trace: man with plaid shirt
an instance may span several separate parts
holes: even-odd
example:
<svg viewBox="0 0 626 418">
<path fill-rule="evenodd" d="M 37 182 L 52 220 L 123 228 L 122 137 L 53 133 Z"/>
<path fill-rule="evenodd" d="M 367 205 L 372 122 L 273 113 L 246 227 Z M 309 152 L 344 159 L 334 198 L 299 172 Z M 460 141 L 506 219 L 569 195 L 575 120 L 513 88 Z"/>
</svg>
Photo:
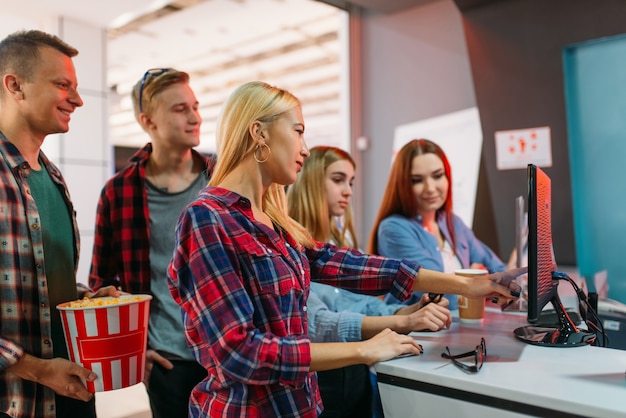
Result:
<svg viewBox="0 0 626 418">
<path fill-rule="evenodd" d="M 69 361 L 59 312 L 56 308 L 57 304 L 74 300 L 79 296 L 76 280 L 79 249 L 79 236 L 74 209 L 62 174 L 41 150 L 44 139 L 51 134 L 68 132 L 70 116 L 83 102 L 77 90 L 77 80 L 72 59 L 79 52 L 55 36 L 36 30 L 14 32 L 0 42 L 0 77 L 3 81 L 0 92 L 0 250 L 0 417 L 38 418 L 73 417 L 82 418 L 95 417 L 95 404 L 83 381 L 96 379 L 95 373 Z M 98 295 L 115 295 L 120 293 L 110 288 L 103 288 Z"/>
<path fill-rule="evenodd" d="M 149 69 L 135 86 L 132 93 L 136 119 L 152 140 L 131 158 L 128 164 L 105 184 L 98 203 L 94 245 L 89 283 L 95 289 L 111 284 L 130 294 L 147 293 L 152 295 L 148 332 L 148 350 L 144 382 L 147 388 L 153 416 L 166 418 L 187 417 L 189 398 L 192 388 L 206 377 L 207 371 L 196 362 L 186 342 L 180 310 L 168 290 L 166 271 L 174 250 L 175 228 L 179 214 L 207 183 L 214 164 L 214 160 L 202 156 L 193 149 L 199 142 L 201 118 L 198 112 L 198 102 L 189 84 L 189 74 L 169 68 Z"/>
</svg>

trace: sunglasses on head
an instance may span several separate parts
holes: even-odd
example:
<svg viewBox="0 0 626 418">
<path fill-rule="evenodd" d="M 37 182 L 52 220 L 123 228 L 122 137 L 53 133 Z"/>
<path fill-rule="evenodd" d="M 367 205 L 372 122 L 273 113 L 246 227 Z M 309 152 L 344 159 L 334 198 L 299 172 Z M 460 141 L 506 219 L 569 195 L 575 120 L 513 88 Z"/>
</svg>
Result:
<svg viewBox="0 0 626 418">
<path fill-rule="evenodd" d="M 138 97 L 139 111 L 143 113 L 143 105 L 142 103 L 144 87 L 147 81 L 151 77 L 157 77 L 169 71 L 169 68 L 154 68 L 147 70 L 144 74 L 140 84 L 139 92 Z"/>
</svg>

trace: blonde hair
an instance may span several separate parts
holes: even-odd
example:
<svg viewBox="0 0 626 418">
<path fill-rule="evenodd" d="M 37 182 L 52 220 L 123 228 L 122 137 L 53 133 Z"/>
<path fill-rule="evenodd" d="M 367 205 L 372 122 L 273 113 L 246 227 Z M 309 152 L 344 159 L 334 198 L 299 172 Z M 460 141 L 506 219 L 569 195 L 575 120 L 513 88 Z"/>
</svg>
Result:
<svg viewBox="0 0 626 418">
<path fill-rule="evenodd" d="M 250 134 L 249 128 L 256 121 L 270 125 L 280 116 L 284 113 L 301 106 L 300 100 L 287 91 L 263 82 L 256 81 L 247 83 L 237 88 L 224 103 L 217 125 L 217 162 L 209 183 L 212 186 L 219 185 L 224 179 L 231 172 L 254 152 L 257 144 Z M 263 209 L 273 222 L 288 232 L 301 245 L 307 247 L 313 247 L 317 244 L 305 228 L 294 220 L 289 217 L 284 186 L 274 183 L 267 190 L 263 197 Z"/>
<path fill-rule="evenodd" d="M 190 78 L 188 73 L 171 68 L 164 68 L 160 69 L 149 69 L 138 82 L 134 86 L 131 92 L 131 97 L 133 105 L 135 118 L 139 121 L 140 108 L 142 108 L 144 113 L 151 114 L 154 109 L 154 104 L 160 93 L 168 87 L 175 84 L 188 84 Z M 139 95 L 141 89 L 141 107 L 139 103 Z M 155 70 L 159 71 L 152 73 Z"/>
<path fill-rule="evenodd" d="M 356 165 L 350 154 L 341 149 L 328 146 L 318 146 L 310 149 L 310 155 L 305 162 L 304 166 L 295 183 L 289 187 L 287 195 L 289 215 L 305 227 L 316 240 L 323 242 L 331 241 L 340 247 L 350 246 L 358 249 L 358 245 L 352 219 L 352 211 L 349 203 L 343 218 L 344 223 L 343 228 L 339 229 L 328 210 L 328 199 L 325 184 L 326 169 L 335 162 L 345 160 L 349 161 L 356 170 Z"/>
</svg>

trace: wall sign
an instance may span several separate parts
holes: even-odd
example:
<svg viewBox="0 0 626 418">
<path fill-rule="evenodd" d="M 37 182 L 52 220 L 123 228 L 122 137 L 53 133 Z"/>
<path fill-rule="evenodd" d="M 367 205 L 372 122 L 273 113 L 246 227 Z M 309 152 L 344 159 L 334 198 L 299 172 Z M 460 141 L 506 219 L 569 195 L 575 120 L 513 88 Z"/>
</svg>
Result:
<svg viewBox="0 0 626 418">
<path fill-rule="evenodd" d="M 524 169 L 531 163 L 541 167 L 552 167 L 551 142 L 550 126 L 525 129 L 498 131 L 495 132 L 495 137 L 497 168 L 500 170 L 515 169 Z"/>
</svg>

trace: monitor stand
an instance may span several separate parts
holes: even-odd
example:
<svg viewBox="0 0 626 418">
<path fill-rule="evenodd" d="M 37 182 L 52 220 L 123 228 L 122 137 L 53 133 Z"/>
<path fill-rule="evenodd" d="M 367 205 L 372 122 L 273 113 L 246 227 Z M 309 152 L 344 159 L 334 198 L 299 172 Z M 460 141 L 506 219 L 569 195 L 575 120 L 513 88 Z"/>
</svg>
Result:
<svg viewBox="0 0 626 418">
<path fill-rule="evenodd" d="M 594 343 L 596 336 L 592 333 L 579 330 L 573 322 L 564 308 L 556 291 L 550 302 L 554 307 L 559 323 L 559 324 L 553 327 L 549 327 L 538 325 L 531 325 L 518 328 L 514 330 L 516 338 L 526 343 L 540 346 L 561 347 L 572 347 L 588 345 Z"/>
</svg>

